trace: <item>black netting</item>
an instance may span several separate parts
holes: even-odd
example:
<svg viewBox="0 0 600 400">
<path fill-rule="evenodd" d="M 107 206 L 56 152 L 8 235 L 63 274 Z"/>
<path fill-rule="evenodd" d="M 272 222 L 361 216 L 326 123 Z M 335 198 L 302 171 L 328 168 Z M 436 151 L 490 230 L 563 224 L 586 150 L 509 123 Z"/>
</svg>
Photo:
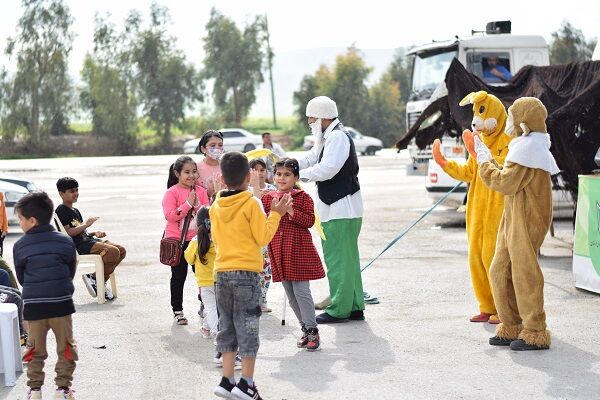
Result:
<svg viewBox="0 0 600 400">
<path fill-rule="evenodd" d="M 567 189 L 576 196 L 578 174 L 586 174 L 595 169 L 594 156 L 600 145 L 600 61 L 592 61 L 553 66 L 541 67 L 528 66 L 521 69 L 506 86 L 489 86 L 476 76 L 468 72 L 458 60 L 454 59 L 447 73 L 445 81 L 449 95 L 440 98 L 429 105 L 411 128 L 396 144 L 397 149 L 404 149 L 414 137 L 418 146 L 423 148 L 445 134 L 456 136 L 471 125 L 472 115 L 472 106 L 459 107 L 460 100 L 470 92 L 484 90 L 497 96 L 507 108 L 519 97 L 537 97 L 543 102 L 548 111 L 547 127 L 553 143 L 551 149 L 560 169 Z M 430 126 L 419 130 L 424 121 L 439 111 L 441 116 Z"/>
</svg>

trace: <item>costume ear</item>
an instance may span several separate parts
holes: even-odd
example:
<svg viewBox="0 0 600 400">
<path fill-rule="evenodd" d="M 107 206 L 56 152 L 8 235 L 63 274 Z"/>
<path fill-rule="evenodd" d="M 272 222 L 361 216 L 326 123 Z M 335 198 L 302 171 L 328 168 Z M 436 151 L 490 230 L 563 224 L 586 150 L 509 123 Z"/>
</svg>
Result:
<svg viewBox="0 0 600 400">
<path fill-rule="evenodd" d="M 472 92 L 468 94 L 459 102 L 459 106 L 464 106 L 468 104 L 473 104 L 473 98 L 475 94 L 476 93 Z"/>
<path fill-rule="evenodd" d="M 487 98 L 488 94 L 487 92 L 483 91 L 479 91 L 475 93 L 473 97 L 472 103 L 476 103 L 481 102 Z"/>
<path fill-rule="evenodd" d="M 523 131 L 523 136 L 527 136 L 530 132 L 531 131 L 527 125 L 523 122 L 524 123 L 520 123 L 519 125 Z"/>
</svg>

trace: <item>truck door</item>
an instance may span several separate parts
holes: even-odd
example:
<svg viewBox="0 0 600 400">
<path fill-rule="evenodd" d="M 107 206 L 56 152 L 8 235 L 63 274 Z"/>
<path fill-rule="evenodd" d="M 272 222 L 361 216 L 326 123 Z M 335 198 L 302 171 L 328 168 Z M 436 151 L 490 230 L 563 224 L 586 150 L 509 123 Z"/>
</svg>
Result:
<svg viewBox="0 0 600 400">
<path fill-rule="evenodd" d="M 526 65 L 540 66 L 544 66 L 549 65 L 549 60 L 548 53 L 547 49 L 535 48 L 515 48 L 514 51 L 514 71 L 516 72 Z"/>
</svg>

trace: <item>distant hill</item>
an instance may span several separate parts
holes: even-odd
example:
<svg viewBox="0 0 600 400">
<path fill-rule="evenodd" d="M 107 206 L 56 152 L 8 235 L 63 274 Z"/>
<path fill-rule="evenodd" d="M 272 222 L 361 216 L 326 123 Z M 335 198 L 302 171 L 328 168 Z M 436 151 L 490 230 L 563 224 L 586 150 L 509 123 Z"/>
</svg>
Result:
<svg viewBox="0 0 600 400">
<path fill-rule="evenodd" d="M 346 48 L 338 47 L 334 48 L 320 48 L 278 52 L 275 48 L 273 75 L 275 91 L 276 111 L 278 116 L 289 116 L 293 114 L 293 105 L 292 100 L 293 92 L 297 90 L 302 79 L 305 75 L 312 74 L 323 64 L 332 67 L 337 56 L 346 52 Z M 397 49 L 360 49 L 367 66 L 373 67 L 373 71 L 369 77 L 369 85 L 377 81 L 392 61 Z M 261 116 L 268 117 L 272 115 L 270 86 L 268 78 L 268 71 L 264 75 L 265 81 L 259 88 L 257 92 L 257 100 L 250 113 L 254 117 Z"/>
</svg>

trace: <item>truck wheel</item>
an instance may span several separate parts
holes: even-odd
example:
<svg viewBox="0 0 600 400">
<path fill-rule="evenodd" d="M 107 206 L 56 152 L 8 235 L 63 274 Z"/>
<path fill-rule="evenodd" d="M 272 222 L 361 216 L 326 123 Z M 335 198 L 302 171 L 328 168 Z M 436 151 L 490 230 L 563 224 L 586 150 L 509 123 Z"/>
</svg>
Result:
<svg viewBox="0 0 600 400">
<path fill-rule="evenodd" d="M 244 148 L 243 152 L 247 152 L 255 149 L 256 148 L 254 144 L 249 143 L 244 146 Z"/>
</svg>

